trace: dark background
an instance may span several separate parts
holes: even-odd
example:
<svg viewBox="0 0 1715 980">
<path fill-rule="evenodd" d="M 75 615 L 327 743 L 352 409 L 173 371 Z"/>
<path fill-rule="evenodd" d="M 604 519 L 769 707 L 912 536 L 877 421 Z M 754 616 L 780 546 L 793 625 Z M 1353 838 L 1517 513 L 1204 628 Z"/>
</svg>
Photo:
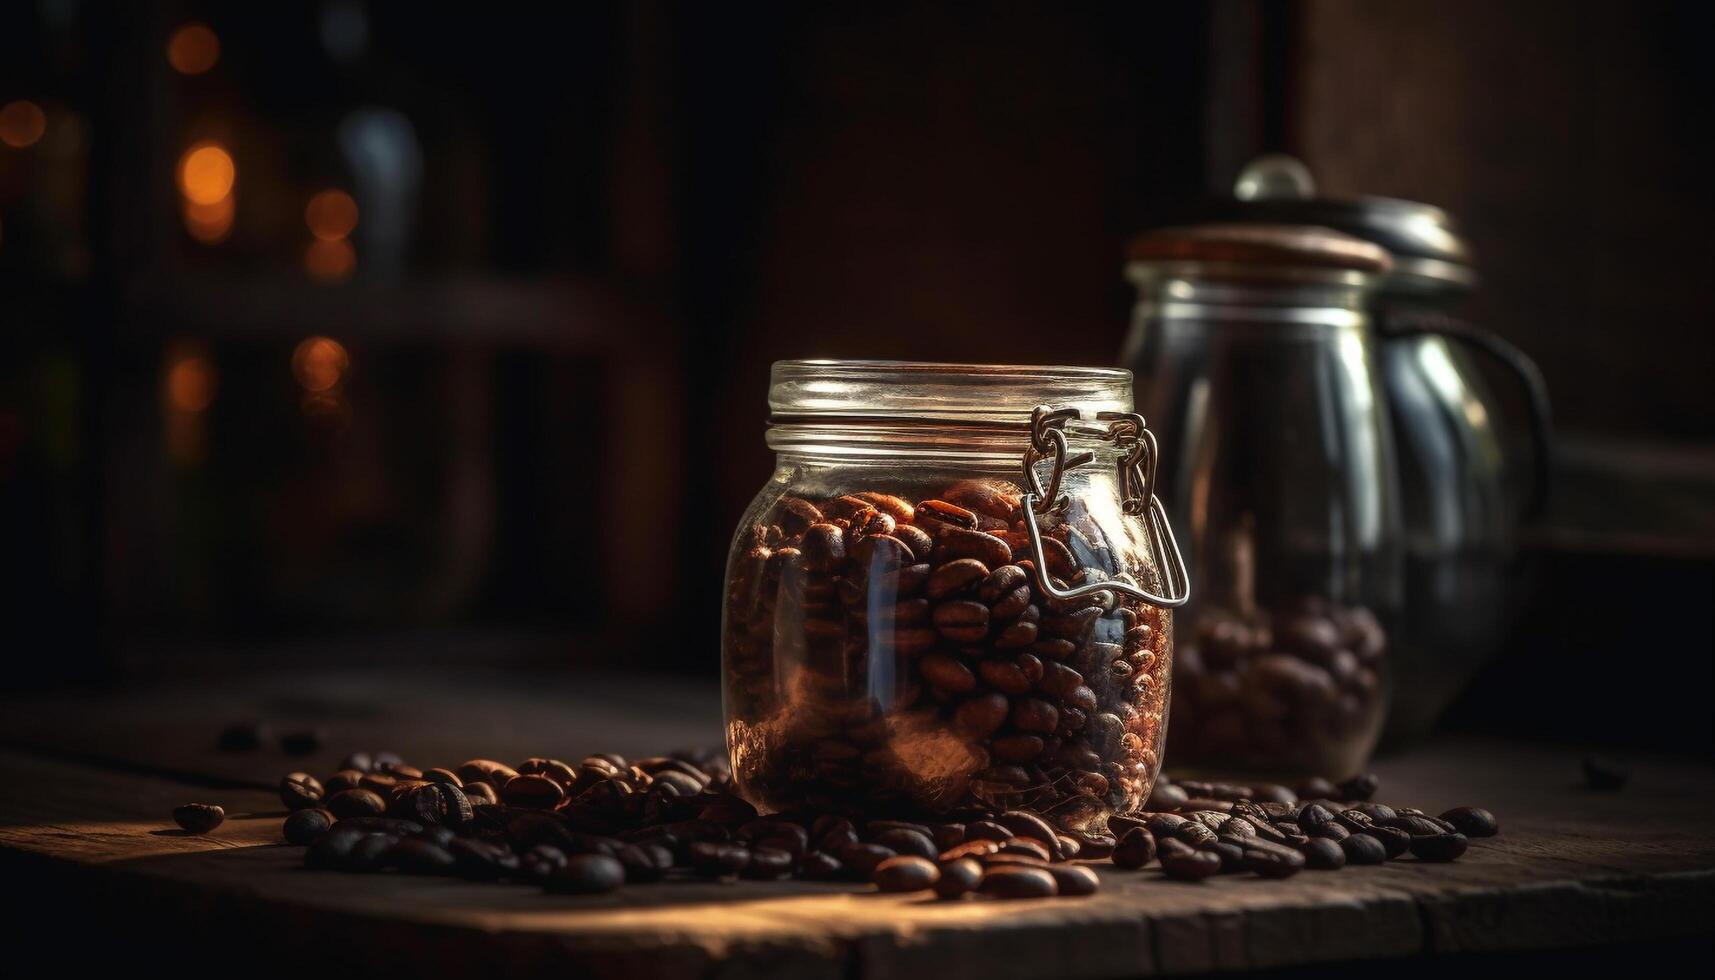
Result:
<svg viewBox="0 0 1715 980">
<path fill-rule="evenodd" d="M 1118 356 L 1131 296 L 1120 275 L 1125 240 L 1198 198 L 1226 193 L 1244 161 L 1268 149 L 1300 155 L 1330 195 L 1382 194 L 1432 202 L 1457 214 L 1474 245 L 1484 284 L 1465 312 L 1535 355 L 1549 380 L 1563 437 L 1551 516 L 1529 533 L 1536 592 L 1511 645 L 1449 716 L 1450 727 L 1709 752 L 1715 588 L 1715 360 L 1709 280 L 1715 15 L 1702 3 L 1254 0 L 1175 4 L 721 5 L 649 2 L 511 7 L 344 1 L 310 5 L 43 1 L 0 6 L 0 107 L 24 99 L 43 110 L 41 134 L 0 143 L 0 603 L 7 687 L 122 683 L 300 665 L 404 663 L 717 673 L 719 578 L 733 522 L 771 467 L 763 438 L 768 363 L 780 357 L 835 356 L 1103 364 Z M 187 147 L 213 139 L 235 162 L 231 227 L 213 244 L 189 234 L 174 173 Z M 330 187 L 356 197 L 351 269 L 312 275 L 305 202 Z M 342 131 L 421 162 L 410 192 L 388 199 Z M 169 37 L 191 20 L 207 23 L 221 43 L 213 68 L 187 76 L 168 63 Z M 304 361 L 344 359 L 330 387 Z"/>
</svg>

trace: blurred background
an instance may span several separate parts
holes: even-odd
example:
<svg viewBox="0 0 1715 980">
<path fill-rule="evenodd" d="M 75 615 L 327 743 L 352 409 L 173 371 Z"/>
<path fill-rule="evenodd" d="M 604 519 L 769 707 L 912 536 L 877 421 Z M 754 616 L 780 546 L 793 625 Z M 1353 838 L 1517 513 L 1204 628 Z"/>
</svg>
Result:
<svg viewBox="0 0 1715 980">
<path fill-rule="evenodd" d="M 1465 313 L 1532 354 L 1548 378 L 1560 434 L 1550 511 L 1526 533 L 1532 593 L 1508 644 L 1444 719 L 1446 727 L 1712 753 L 1706 703 L 1715 675 L 1715 347 L 1709 279 L 1715 12 L 1699 3 L 1259 0 L 1180 4 L 745 6 L 640 1 L 501 9 L 358 0 L 265 4 L 37 0 L 0 5 L 0 646 L 6 687 L 33 689 L 346 664 L 645 671 L 716 677 L 721 570 L 734 522 L 772 466 L 763 439 L 769 362 L 804 356 L 1111 365 L 1118 356 L 1133 295 L 1121 275 L 1127 239 L 1199 199 L 1227 195 L 1244 162 L 1268 150 L 1298 155 L 1330 196 L 1389 195 L 1441 205 L 1459 218 L 1484 277 Z"/>
</svg>

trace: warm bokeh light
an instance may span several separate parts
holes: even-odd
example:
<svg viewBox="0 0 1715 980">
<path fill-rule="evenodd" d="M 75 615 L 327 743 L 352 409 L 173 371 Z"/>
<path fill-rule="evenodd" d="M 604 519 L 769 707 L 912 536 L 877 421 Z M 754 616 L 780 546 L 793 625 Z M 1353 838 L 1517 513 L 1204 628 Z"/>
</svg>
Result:
<svg viewBox="0 0 1715 980">
<path fill-rule="evenodd" d="M 212 204 L 199 204 L 186 200 L 183 205 L 183 218 L 187 233 L 203 244 L 217 244 L 225 240 L 233 226 L 235 214 L 235 199 L 229 195 Z"/>
<path fill-rule="evenodd" d="M 341 282 L 349 279 L 355 270 L 356 258 L 355 251 L 348 241 L 342 239 L 328 240 L 317 239 L 309 245 L 305 253 L 305 270 L 312 278 L 324 282 Z"/>
<path fill-rule="evenodd" d="M 236 176 L 235 163 L 225 148 L 214 142 L 201 142 L 190 147 L 181 159 L 178 171 L 180 190 L 186 199 L 195 204 L 211 205 L 219 202 L 232 192 Z"/>
<path fill-rule="evenodd" d="M 167 49 L 167 59 L 174 69 L 185 75 L 195 75 L 204 73 L 214 67 L 220 57 L 220 44 L 217 35 L 206 24 L 199 22 L 190 22 L 177 29 L 170 38 Z"/>
<path fill-rule="evenodd" d="M 214 399 L 217 386 L 217 375 L 213 363 L 205 356 L 193 354 L 179 357 L 168 369 L 165 382 L 165 394 L 168 404 L 172 409 L 183 412 L 198 413 L 207 409 Z"/>
<path fill-rule="evenodd" d="M 326 337 L 317 336 L 305 339 L 295 349 L 292 359 L 292 370 L 297 381 L 309 392 L 316 393 L 329 391 L 339 384 L 349 366 L 349 358 L 345 348 L 336 341 Z"/>
<path fill-rule="evenodd" d="M 310 199 L 305 212 L 305 220 L 312 234 L 318 239 L 330 241 L 346 238 L 356 226 L 358 219 L 358 209 L 356 203 L 350 195 L 339 189 L 329 189 L 316 194 Z"/>
<path fill-rule="evenodd" d="M 27 148 L 41 139 L 46 127 L 46 118 L 42 109 L 36 104 L 27 100 L 17 100 L 0 107 L 0 141 L 14 148 Z"/>
</svg>

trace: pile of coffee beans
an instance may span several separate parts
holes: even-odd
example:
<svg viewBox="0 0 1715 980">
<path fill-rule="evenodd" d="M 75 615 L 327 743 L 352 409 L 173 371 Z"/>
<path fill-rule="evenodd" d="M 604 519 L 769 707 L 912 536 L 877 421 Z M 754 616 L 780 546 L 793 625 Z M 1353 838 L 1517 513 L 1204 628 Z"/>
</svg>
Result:
<svg viewBox="0 0 1715 980">
<path fill-rule="evenodd" d="M 1003 481 L 962 481 L 913 498 L 866 489 L 814 500 L 788 495 L 767 504 L 736 540 L 728 573 L 724 633 L 727 720 L 740 790 L 772 809 L 939 817 L 959 810 L 1030 811 L 1070 827 L 1099 827 L 1109 813 L 1135 810 L 1157 773 L 1171 649 L 1171 617 L 1161 609 L 1107 590 L 1074 600 L 1055 600 L 1040 588 L 1022 515 L 1019 488 Z M 1076 495 L 1064 511 L 1041 516 L 1046 571 L 1058 587 L 1154 578 L 1130 537 L 1109 537 Z"/>
<path fill-rule="evenodd" d="M 1090 895 L 1101 887 L 1095 866 L 1138 869 L 1157 864 L 1166 878 L 1191 881 L 1240 870 L 1271 878 L 1383 861 L 1409 854 L 1420 861 L 1451 861 L 1464 854 L 1470 839 L 1497 833 L 1494 815 L 1477 807 L 1460 807 L 1435 817 L 1419 810 L 1370 802 L 1378 783 L 1370 776 L 1335 785 L 1318 780 L 1297 788 L 1164 780 L 1155 785 L 1147 811 L 1111 816 L 1102 832 L 1058 824 L 1026 811 L 965 810 L 931 821 L 854 818 L 843 813 L 796 810 L 763 815 L 735 794 L 724 752 L 699 750 L 630 761 L 611 753 L 587 757 L 577 764 L 535 757 L 513 766 L 479 758 L 451 768 L 418 768 L 389 753 L 355 753 L 325 779 L 294 771 L 279 781 L 280 799 L 290 811 L 281 830 L 286 842 L 304 847 L 309 869 L 432 875 L 534 884 L 556 893 L 597 894 L 635 883 L 692 878 L 871 882 L 882 891 L 1008 899 Z M 187 804 L 173 813 L 180 825 L 203 834 L 218 827 L 223 812 L 214 804 Z"/>
<path fill-rule="evenodd" d="M 1348 773 L 1356 770 L 1373 750 L 1384 714 L 1383 670 L 1387 647 L 1386 634 L 1368 608 L 1339 606 L 1318 597 L 1305 597 L 1274 610 L 1242 615 L 1224 610 L 1204 609 L 1178 644 L 1168 750 L 1175 762 L 1253 770 Z"/>
<path fill-rule="evenodd" d="M 1415 808 L 1372 801 L 1379 782 L 1370 774 L 1335 784 L 1318 778 L 1293 789 L 1274 784 L 1250 785 L 1195 781 L 1160 781 L 1151 793 L 1148 812 L 1113 817 L 1108 826 L 1116 838 L 1114 862 L 1123 867 L 1143 867 L 1154 856 L 1168 878 L 1197 881 L 1217 874 L 1247 871 L 1270 878 L 1288 877 L 1302 870 L 1336 870 L 1347 865 L 1377 864 L 1406 855 L 1425 862 L 1450 862 L 1465 854 L 1471 838 L 1494 836 L 1499 828 L 1493 813 L 1479 807 L 1461 806 L 1434 816 Z"/>
</svg>

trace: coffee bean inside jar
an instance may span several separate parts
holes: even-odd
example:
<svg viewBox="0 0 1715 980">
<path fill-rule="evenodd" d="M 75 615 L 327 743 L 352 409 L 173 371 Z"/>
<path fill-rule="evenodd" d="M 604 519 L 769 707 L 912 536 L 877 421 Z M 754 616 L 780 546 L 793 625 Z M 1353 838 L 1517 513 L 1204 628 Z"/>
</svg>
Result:
<svg viewBox="0 0 1715 980">
<path fill-rule="evenodd" d="M 1030 811 L 1069 831 L 1101 827 L 1110 813 L 1140 807 L 1157 776 L 1172 658 L 1171 605 L 1183 600 L 1183 572 L 1148 491 L 1155 444 L 1130 411 L 1129 377 L 1118 370 L 785 361 L 775 366 L 770 440 L 781 466 L 740 524 L 728 569 L 723 646 L 729 748 L 738 790 L 765 812 L 811 808 L 867 815 L 949 814 L 964 809 Z"/>
</svg>

